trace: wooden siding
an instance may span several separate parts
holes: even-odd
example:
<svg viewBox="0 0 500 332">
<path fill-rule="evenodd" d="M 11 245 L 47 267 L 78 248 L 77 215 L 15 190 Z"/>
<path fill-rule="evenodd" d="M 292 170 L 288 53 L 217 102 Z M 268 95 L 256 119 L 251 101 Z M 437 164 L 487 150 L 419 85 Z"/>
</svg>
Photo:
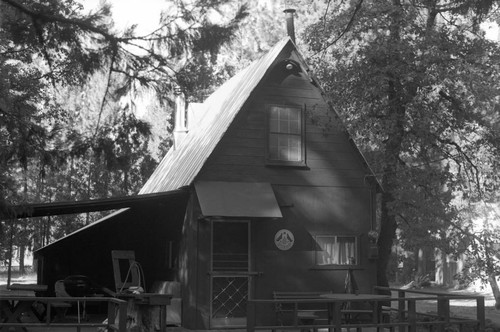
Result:
<svg viewBox="0 0 500 332">
<path fill-rule="evenodd" d="M 88 226 L 79 231 L 37 251 L 35 256 L 44 261 L 38 272 L 38 282 L 48 284 L 52 292 L 55 281 L 71 275 L 87 275 L 94 283 L 113 289 L 115 288 L 113 274 L 111 255 L 111 250 L 135 250 L 137 262 L 140 262 L 146 276 L 147 288 L 151 287 L 153 282 L 159 280 L 173 280 L 177 270 L 168 265 L 168 259 L 169 241 L 173 242 L 172 255 L 176 255 L 181 237 L 184 215 L 189 194 L 185 191 L 180 191 L 161 201 L 143 202 L 141 206 L 133 209 L 128 209 Z"/>
<path fill-rule="evenodd" d="M 352 187 L 367 188 L 366 176 L 371 174 L 356 148 L 351 142 L 340 122 L 328 127 L 322 124 L 336 119 L 336 115 L 332 112 L 328 115 L 329 109 L 319 89 L 312 84 L 305 73 L 298 75 L 289 75 L 278 83 L 273 82 L 272 76 L 262 83 L 228 129 L 198 175 L 197 179 L 215 181 L 261 181 L 279 185 L 314 186 Z M 267 109 L 270 104 L 296 105 L 305 108 L 306 116 L 305 143 L 307 168 L 297 168 L 282 166 L 266 166 L 267 130 Z M 275 61 L 279 64 L 279 58 Z"/>
<path fill-rule="evenodd" d="M 300 289 L 306 291 L 332 290 L 343 293 L 347 268 L 342 266 L 323 268 L 315 265 L 315 235 L 353 235 L 358 237 L 359 259 L 355 274 L 359 285 L 365 292 L 370 292 L 375 282 L 375 262 L 368 259 L 368 239 L 366 235 L 373 225 L 374 211 L 372 203 L 375 188 L 366 178 L 372 174 L 336 116 L 329 108 L 319 89 L 311 83 L 308 76 L 301 72 L 300 76 L 289 76 L 277 83 L 271 77 L 262 82 L 228 129 L 201 170 L 196 179 L 209 181 L 268 182 L 272 184 L 284 217 L 279 220 L 256 220 L 252 221 L 253 243 L 253 269 L 260 274 L 255 279 L 253 297 L 258 298 L 270 298 L 274 290 Z M 295 105 L 305 108 L 306 116 L 305 142 L 307 167 L 270 166 L 266 164 L 267 136 L 267 108 L 269 104 Z M 295 237 L 294 247 L 287 251 L 281 251 L 274 244 L 274 234 L 284 228 L 292 231 Z M 284 52 L 281 56 L 290 56 Z M 322 123 L 330 123 L 328 127 Z"/>
<path fill-rule="evenodd" d="M 375 282 L 376 266 L 367 256 L 368 242 L 366 234 L 370 228 L 369 220 L 371 216 L 370 199 L 371 191 L 367 189 L 339 188 L 335 187 L 317 187 L 275 186 L 275 191 L 282 204 L 283 220 L 269 221 L 254 221 L 253 225 L 255 237 L 254 248 L 254 271 L 259 273 L 255 286 L 254 298 L 271 298 L 273 291 L 280 290 L 323 291 L 344 292 L 344 283 L 347 272 L 347 266 L 324 267 L 316 266 L 315 255 L 318 246 L 314 236 L 323 235 L 350 235 L 358 237 L 359 260 L 358 265 L 354 267 L 354 273 L 358 285 L 363 292 L 370 292 Z M 286 229 L 292 232 L 295 238 L 294 246 L 290 250 L 282 251 L 275 246 L 272 236 L 282 229 Z"/>
</svg>

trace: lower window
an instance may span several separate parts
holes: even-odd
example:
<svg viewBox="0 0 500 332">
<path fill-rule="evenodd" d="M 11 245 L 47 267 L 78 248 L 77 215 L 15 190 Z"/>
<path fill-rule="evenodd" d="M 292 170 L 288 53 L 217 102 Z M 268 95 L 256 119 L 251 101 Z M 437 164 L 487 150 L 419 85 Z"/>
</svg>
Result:
<svg viewBox="0 0 500 332">
<path fill-rule="evenodd" d="M 356 236 L 339 236 L 329 235 L 323 236 L 315 236 L 316 244 L 316 265 L 356 265 L 358 260 L 357 240 Z"/>
</svg>

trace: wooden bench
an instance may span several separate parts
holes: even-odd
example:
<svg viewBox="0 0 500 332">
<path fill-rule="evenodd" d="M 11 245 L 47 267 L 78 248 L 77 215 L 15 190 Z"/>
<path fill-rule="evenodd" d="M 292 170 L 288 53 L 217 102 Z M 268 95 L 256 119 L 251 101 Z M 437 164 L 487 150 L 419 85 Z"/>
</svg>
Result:
<svg viewBox="0 0 500 332">
<path fill-rule="evenodd" d="M 277 316 L 278 323 L 284 326 L 285 315 L 297 315 L 290 318 L 294 320 L 296 319 L 300 325 L 313 325 L 317 320 L 322 318 L 325 319 L 327 315 L 327 311 L 326 307 L 315 306 L 305 303 L 300 307 L 298 303 L 282 302 L 277 302 L 275 305 L 275 309 Z M 296 300 L 319 299 L 321 294 L 330 293 L 332 291 L 306 292 L 308 291 L 273 291 L 273 300 Z"/>
</svg>

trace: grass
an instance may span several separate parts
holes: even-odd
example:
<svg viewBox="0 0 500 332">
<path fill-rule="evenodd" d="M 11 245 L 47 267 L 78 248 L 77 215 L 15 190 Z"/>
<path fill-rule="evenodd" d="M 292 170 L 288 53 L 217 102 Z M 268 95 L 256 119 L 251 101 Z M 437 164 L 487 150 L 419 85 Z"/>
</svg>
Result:
<svg viewBox="0 0 500 332">
<path fill-rule="evenodd" d="M 30 266 L 29 268 L 26 268 L 26 273 L 21 273 L 17 270 L 13 270 L 11 273 L 11 283 L 36 283 L 37 279 L 37 275 Z M 7 268 L 5 267 L 0 267 L 0 285 L 2 285 L 7 284 L 8 276 Z"/>
</svg>

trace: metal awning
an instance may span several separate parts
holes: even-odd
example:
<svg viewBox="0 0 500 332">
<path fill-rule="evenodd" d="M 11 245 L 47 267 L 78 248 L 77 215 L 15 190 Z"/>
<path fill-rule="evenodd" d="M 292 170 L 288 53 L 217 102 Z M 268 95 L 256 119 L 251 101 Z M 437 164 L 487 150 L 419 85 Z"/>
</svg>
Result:
<svg viewBox="0 0 500 332">
<path fill-rule="evenodd" d="M 220 182 L 200 181 L 195 183 L 195 188 L 202 212 L 203 216 L 236 217 L 269 218 L 281 218 L 282 216 L 274 191 L 269 183 Z"/>
</svg>

